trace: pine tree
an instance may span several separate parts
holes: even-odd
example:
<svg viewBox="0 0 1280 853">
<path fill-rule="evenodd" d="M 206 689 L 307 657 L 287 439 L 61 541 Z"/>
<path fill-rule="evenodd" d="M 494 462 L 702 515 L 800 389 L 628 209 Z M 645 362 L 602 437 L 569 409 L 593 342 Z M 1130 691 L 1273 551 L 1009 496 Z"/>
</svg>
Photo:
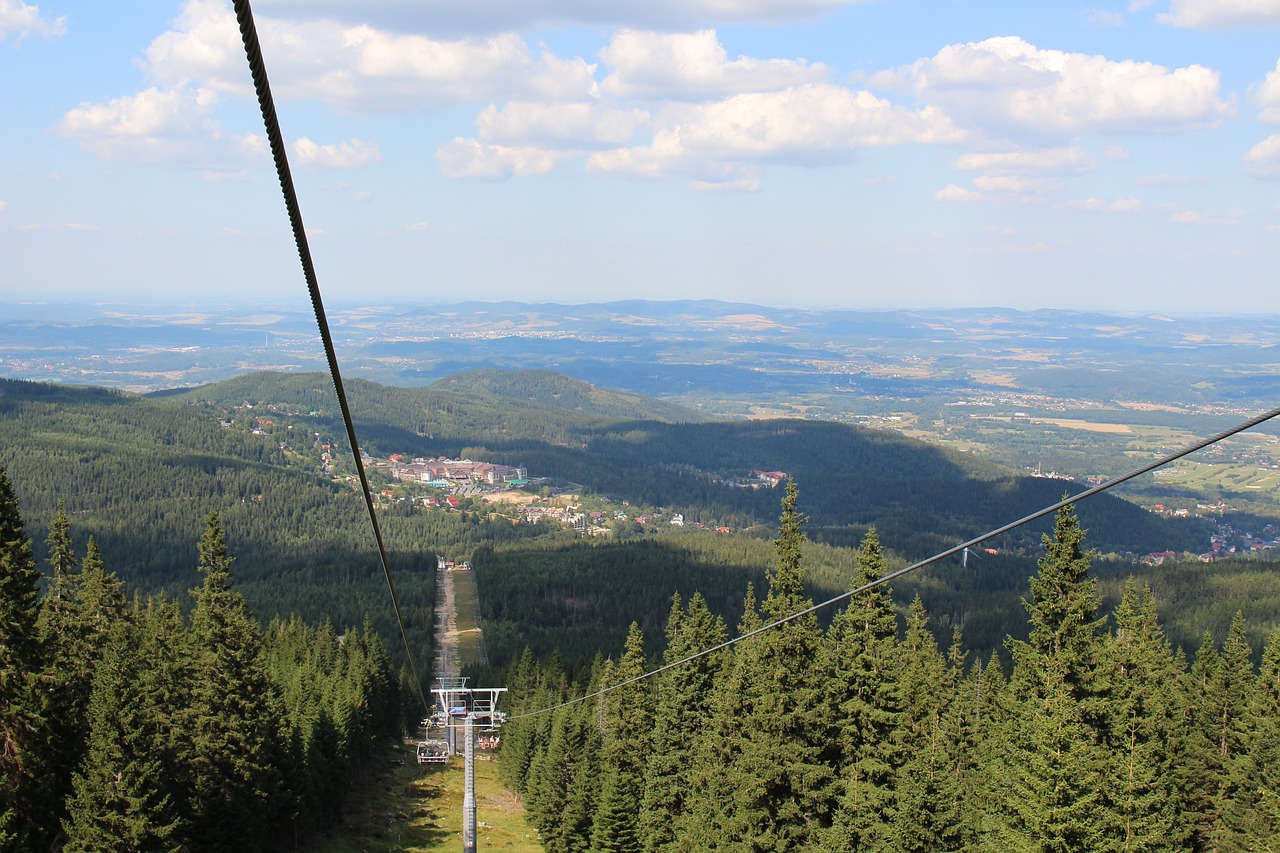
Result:
<svg viewBox="0 0 1280 853">
<path fill-rule="evenodd" d="M 1115 850 L 1190 850 L 1190 828 L 1184 819 L 1186 778 L 1184 746 L 1186 737 L 1183 710 L 1176 688 L 1179 668 L 1157 618 L 1154 598 L 1149 588 L 1140 589 L 1131 577 L 1114 615 L 1116 626 L 1105 647 L 1104 660 L 1111 687 L 1106 708 L 1107 717 L 1106 746 L 1110 758 L 1104 794 L 1111 814 L 1110 838 Z"/>
<path fill-rule="evenodd" d="M 167 654 L 128 620 L 120 619 L 113 625 L 106 647 L 97 666 L 87 718 L 89 737 L 85 759 L 74 779 L 68 817 L 64 822 L 67 853 L 89 853 L 108 849 L 136 853 L 178 850 L 177 836 L 181 823 L 177 790 L 173 787 L 168 709 L 161 707 L 158 676 L 165 664 L 147 653 Z"/>
<path fill-rule="evenodd" d="M 945 731 L 944 714 L 955 699 L 956 684 L 927 625 L 928 621 L 921 598 L 917 595 L 910 606 L 904 639 L 900 651 L 899 684 L 902 707 L 901 721 L 895 734 L 902 760 L 896 768 L 894 787 L 894 819 L 890 832 L 896 850 L 920 852 L 954 848 L 957 838 L 956 817 L 946 805 L 958 801 L 957 779 L 951 768 L 955 760 Z"/>
<path fill-rule="evenodd" d="M 1250 783 L 1242 770 L 1247 767 L 1252 741 L 1250 705 L 1256 682 L 1252 664 L 1252 652 L 1245 638 L 1243 614 L 1238 611 L 1233 619 L 1216 666 L 1209 680 L 1205 696 L 1205 712 L 1200 722 L 1210 756 L 1206 764 L 1214 771 L 1205 780 L 1209 797 L 1208 809 L 1203 817 L 1207 820 L 1206 832 L 1216 847 L 1223 847 L 1224 838 L 1231 836 L 1230 828 L 1222 823 L 1225 813 L 1235 808 L 1240 785 Z"/>
<path fill-rule="evenodd" d="M 644 770 L 650 750 L 651 702 L 647 681 L 625 684 L 645 673 L 643 634 L 634 621 L 629 630 L 623 655 L 611 675 L 611 684 L 623 684 L 602 697 L 604 717 L 600 755 L 601 793 L 593 821 L 592 849 L 609 853 L 640 850 L 639 812 L 644 788 Z"/>
<path fill-rule="evenodd" d="M 26 851 L 42 846 L 51 830 L 40 801 L 46 758 L 39 749 L 43 735 L 38 677 L 42 667 L 42 649 L 37 628 L 40 609 L 37 592 L 38 572 L 29 538 L 25 536 L 18 502 L 5 469 L 0 468 L 0 850 Z"/>
<path fill-rule="evenodd" d="M 822 637 L 813 614 L 795 616 L 812 605 L 803 592 L 802 554 L 804 518 L 797 509 L 798 494 L 794 481 L 789 481 L 782 508 L 776 568 L 769 576 L 769 590 L 762 607 L 768 622 L 786 621 L 738 646 L 727 684 L 738 696 L 716 708 L 718 730 L 738 729 L 724 772 L 736 790 L 716 803 L 722 845 L 748 845 L 751 850 L 789 850 L 815 844 L 823 826 L 830 824 L 835 779 L 825 752 L 828 742 L 820 656 Z"/>
<path fill-rule="evenodd" d="M 199 547 L 199 567 L 205 577 L 202 587 L 196 591 L 192 627 L 196 650 L 191 715 L 190 795 L 191 823 L 187 838 L 204 850 L 233 852 L 259 850 L 284 807 L 280 799 L 278 770 L 271 762 L 273 745 L 282 732 L 275 688 L 269 678 L 263 657 L 261 629 L 249 614 L 243 598 L 231 588 L 231 558 L 217 514 L 210 514 Z"/>
<path fill-rule="evenodd" d="M 643 846 L 646 851 L 673 850 L 679 839 L 679 829 L 692 806 L 692 760 L 699 741 L 706 736 L 707 723 L 711 713 L 715 678 L 722 657 L 715 654 L 703 656 L 657 676 L 653 734 L 650 753 L 645 770 L 645 784 L 640 817 Z M 682 609 L 679 595 L 675 595 L 667 626 L 666 664 L 671 664 L 703 649 L 714 647 L 725 640 L 726 630 L 723 621 L 711 614 L 702 595 L 694 594 L 685 613 Z"/>
<path fill-rule="evenodd" d="M 1099 600 L 1088 571 L 1092 553 L 1082 550 L 1083 532 L 1070 505 L 1057 511 L 1054 536 L 1043 539 L 1048 554 L 1039 561 L 1039 574 L 1031 580 L 1031 600 L 1024 602 L 1030 617 L 1030 642 L 1008 641 L 1015 662 L 1011 685 L 1015 712 L 1007 728 L 1007 742 L 1002 750 L 997 808 L 1001 811 L 998 838 L 1005 848 L 1019 850 L 1066 851 L 1097 849 L 1103 842 L 1109 818 L 1100 793 L 1105 776 L 1106 754 L 1102 744 L 1098 634 L 1104 620 L 1096 618 Z"/>
<path fill-rule="evenodd" d="M 1234 763 L 1234 797 L 1227 803 L 1216 837 L 1224 850 L 1247 850 L 1262 853 L 1280 853 L 1280 627 L 1269 635 L 1264 651 L 1261 671 L 1255 683 L 1249 705 L 1250 732 L 1248 752 Z"/>
<path fill-rule="evenodd" d="M 832 687 L 826 695 L 831 705 L 830 718 L 838 721 L 834 737 L 839 749 L 836 759 L 843 785 L 838 811 L 824 842 L 826 850 L 866 849 L 892 844 L 894 813 L 894 779 L 903 761 L 901 729 L 904 722 L 900 679 L 902 660 L 897 644 L 897 623 L 889 590 L 882 585 L 858 594 L 833 621 L 825 641 L 825 668 Z M 884 576 L 885 568 L 876 530 L 869 529 L 862 540 L 854 586 L 861 587 Z M 919 707 L 918 712 L 925 717 L 930 711 Z M 930 662 L 918 661 L 921 666 L 931 666 Z"/>
<path fill-rule="evenodd" d="M 1181 699 L 1187 721 L 1188 819 L 1191 823 L 1193 847 L 1198 850 L 1209 849 L 1209 835 L 1217 819 L 1214 804 L 1225 769 L 1219 750 L 1215 748 L 1213 735 L 1215 712 L 1210 691 L 1222 662 L 1212 633 L 1207 630 L 1189 670 L 1181 680 Z"/>
<path fill-rule="evenodd" d="M 84 755 L 87 733 L 84 720 L 89 703 L 95 668 L 105 642 L 106 621 L 93 618 L 85 601 L 84 577 L 72 547 L 69 521 L 63 505 L 59 500 L 47 541 L 51 579 L 40 613 L 38 628 L 45 653 L 45 667 L 41 675 L 42 715 L 45 720 L 43 752 L 49 759 L 43 783 L 45 808 L 57 819 L 65 812 L 64 804 L 71 791 L 72 775 Z M 101 561 L 95 550 L 85 559 L 95 573 L 95 583 L 101 574 Z"/>
<path fill-rule="evenodd" d="M 675 821 L 675 837 L 668 847 L 685 853 L 705 850 L 738 849 L 765 797 L 765 791 L 760 780 L 737 771 L 747 744 L 743 721 L 752 705 L 746 687 L 756 678 L 756 637 L 731 646 L 717 661 L 711 693 L 710 711 L 695 741 L 689 773 L 690 792 L 685 799 L 685 808 Z M 748 583 L 743 605 L 743 614 L 737 626 L 738 637 L 750 634 L 762 626 L 753 584 Z"/>
</svg>

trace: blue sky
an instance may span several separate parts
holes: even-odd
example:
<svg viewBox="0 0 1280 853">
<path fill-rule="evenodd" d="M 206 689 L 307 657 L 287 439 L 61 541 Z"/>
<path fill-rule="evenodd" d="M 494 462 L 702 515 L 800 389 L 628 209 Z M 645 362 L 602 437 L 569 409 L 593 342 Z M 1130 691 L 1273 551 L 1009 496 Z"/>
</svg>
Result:
<svg viewBox="0 0 1280 853">
<path fill-rule="evenodd" d="M 1125 0 L 1098 4 L 804 0 L 256 0 L 254 11 L 323 290 L 329 302 L 511 300 L 571 303 L 629 298 L 712 298 L 791 306 L 856 308 L 995 306 L 1143 312 L 1274 313 L 1280 229 L 1280 0 Z M 229 0 L 133 3 L 0 1 L 0 254 L 0 299 L 300 302 L 305 294 Z"/>
</svg>

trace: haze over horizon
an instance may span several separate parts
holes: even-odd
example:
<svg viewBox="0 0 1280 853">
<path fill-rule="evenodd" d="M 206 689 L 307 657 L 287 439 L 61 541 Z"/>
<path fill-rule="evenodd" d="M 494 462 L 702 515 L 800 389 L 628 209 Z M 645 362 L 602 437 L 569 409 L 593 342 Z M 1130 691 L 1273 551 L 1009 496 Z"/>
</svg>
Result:
<svg viewBox="0 0 1280 853">
<path fill-rule="evenodd" d="M 255 15 L 322 286 L 329 303 L 499 301 L 593 303 L 631 299 L 716 299 L 782 307 L 917 308 L 992 306 L 1139 313 L 1253 313 L 1272 305 L 1280 218 L 1275 179 L 1280 178 L 1280 3 L 1275 0 L 1134 0 L 1117 3 L 1027 4 L 817 0 L 750 0 L 584 4 L 562 0 L 438 3 L 258 0 Z M 135 6 L 0 0 L 0 70 L 13 82 L 0 108 L 0 248 L 6 259 L 0 302 L 303 301 L 305 293 L 229 0 L 192 0 Z"/>
</svg>

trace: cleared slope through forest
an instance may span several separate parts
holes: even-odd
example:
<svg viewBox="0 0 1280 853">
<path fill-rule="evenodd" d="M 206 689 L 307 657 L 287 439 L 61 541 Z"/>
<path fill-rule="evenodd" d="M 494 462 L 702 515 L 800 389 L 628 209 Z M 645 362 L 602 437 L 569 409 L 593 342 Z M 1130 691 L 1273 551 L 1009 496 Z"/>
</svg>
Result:
<svg viewBox="0 0 1280 853">
<path fill-rule="evenodd" d="M 461 844 L 464 773 L 462 757 L 454 757 L 447 766 L 415 764 L 415 739 L 409 739 L 397 747 L 389 744 L 385 753 L 386 769 L 376 770 L 353 790 L 345 807 L 342 827 L 309 848 L 312 853 L 433 853 L 457 850 Z M 465 666 L 484 662 L 484 646 L 478 614 L 475 576 L 468 568 L 437 572 L 434 678 L 457 676 Z M 518 853 L 540 853 L 544 849 L 537 839 L 537 830 L 528 824 L 522 799 L 502 786 L 493 753 L 478 753 L 476 784 L 478 824 L 477 841 L 480 849 Z"/>
<path fill-rule="evenodd" d="M 434 670 L 434 679 L 457 677 L 466 666 L 487 664 L 482 630 L 479 622 L 478 595 L 474 573 L 468 568 L 457 568 L 438 571 L 434 640 L 436 651 Z"/>
</svg>

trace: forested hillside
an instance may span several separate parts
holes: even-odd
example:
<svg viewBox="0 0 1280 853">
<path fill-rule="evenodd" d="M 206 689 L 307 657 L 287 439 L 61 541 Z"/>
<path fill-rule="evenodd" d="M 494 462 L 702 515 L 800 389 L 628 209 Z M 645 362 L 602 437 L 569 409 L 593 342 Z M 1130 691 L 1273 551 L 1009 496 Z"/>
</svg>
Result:
<svg viewBox="0 0 1280 853">
<path fill-rule="evenodd" d="M 47 529 L 59 500 L 75 523 L 71 532 L 79 549 L 93 536 L 105 560 L 133 590 L 162 591 L 181 600 L 196 582 L 189 544 L 199 538 L 208 512 L 219 512 L 231 548 L 242 557 L 238 587 L 260 617 L 296 613 L 312 621 L 359 625 L 368 613 L 384 638 L 397 636 L 363 501 L 349 483 L 321 472 L 317 438 L 303 426 L 272 436 L 247 424 L 221 426 L 219 413 L 172 399 L 152 399 L 103 390 L 0 380 L 0 465 L 9 471 L 32 531 Z M 468 553 L 479 544 L 547 533 L 457 514 L 390 511 L 383 514 L 383 529 L 416 655 L 430 659 L 436 554 Z M 282 385 L 309 389 L 321 405 L 333 399 L 321 376 Z M 331 418 L 303 418 L 335 443 Z"/>
<path fill-rule="evenodd" d="M 400 684 L 388 653 L 367 621 L 362 627 L 276 619 L 265 630 L 251 615 L 232 581 L 233 558 L 216 515 L 211 514 L 193 554 L 201 576 L 189 619 L 169 597 L 129 597 L 91 537 L 82 553 L 72 545 L 72 523 L 59 507 L 47 536 L 49 581 L 42 596 L 38 591 L 40 573 L 8 475 L 0 468 L 0 745 L 0 851 L 188 850 L 237 852 L 276 849 L 337 820 L 348 785 L 367 760 L 375 737 L 400 730 Z"/>
<path fill-rule="evenodd" d="M 549 853 L 576 850 L 895 850 L 1082 850 L 1274 851 L 1280 823 L 1280 626 L 1270 633 L 1258 668 L 1238 614 L 1225 635 L 1207 636 L 1191 665 L 1168 644 L 1151 590 L 1130 582 L 1109 618 L 1103 612 L 1078 520 L 1064 509 L 1027 595 L 1028 639 L 1006 641 L 1013 668 L 972 656 L 959 629 L 944 652 L 928 629 L 929 613 L 917 598 L 902 630 L 886 587 L 849 600 L 825 630 L 811 614 L 639 681 L 649 664 L 642 629 L 633 623 L 619 657 L 597 661 L 572 680 L 558 658 L 543 664 L 526 654 L 510 672 L 512 718 L 503 731 L 502 769 L 510 785 L 522 793 Z M 673 601 L 664 629 L 668 664 L 804 609 L 801 518 L 793 489 L 785 500 L 773 571 L 759 603 L 748 587 L 738 625 L 731 631 L 699 595 Z M 872 531 L 861 540 L 856 582 L 878 579 L 885 570 L 878 539 Z M 620 683 L 619 689 L 542 714 L 543 710 Z"/>
<path fill-rule="evenodd" d="M 1058 500 L 1069 483 L 1018 475 L 999 467 L 894 434 L 842 424 L 796 420 L 702 422 L 698 413 L 637 395 L 603 390 L 551 371 L 474 371 L 439 381 L 424 389 L 402 389 L 355 381 L 348 388 L 362 446 L 372 454 L 459 455 L 524 467 L 537 475 L 580 485 L 587 491 L 674 509 L 692 520 L 743 528 L 773 519 L 776 496 L 767 491 L 731 487 L 725 481 L 757 469 L 783 471 L 806 484 L 817 540 L 853 546 L 867 525 L 876 524 L 884 541 L 900 552 L 921 556 Z M 1158 518 L 1124 501 L 1101 495 L 1080 510 L 1094 540 L 1106 551 L 1201 550 L 1209 530 L 1208 523 Z M 318 375 L 256 374 L 184 393 L 175 399 L 226 406 L 244 402 L 271 402 L 313 412 L 336 435 L 331 402 L 325 402 L 326 380 Z M 1043 527 L 1000 544 L 1034 546 Z"/>
<path fill-rule="evenodd" d="M 630 618 L 656 624 L 672 591 L 703 591 L 719 614 L 731 614 L 744 579 L 760 579 L 776 511 L 777 491 L 737 486 L 756 469 L 783 471 L 804 485 L 813 538 L 831 546 L 813 557 L 812 590 L 823 596 L 844 590 L 852 573 L 847 552 L 874 523 L 889 554 L 920 558 L 1058 499 L 1062 481 L 1028 478 L 894 434 L 829 423 L 787 420 L 697 423 L 695 413 L 632 395 L 604 391 L 547 371 L 477 371 L 416 390 L 352 380 L 348 385 L 363 449 L 376 455 L 462 455 L 525 466 L 535 475 L 618 501 L 653 507 L 737 532 L 719 543 L 685 537 L 587 544 L 548 525 L 518 525 L 477 512 L 428 512 L 403 504 L 386 504 L 381 518 L 416 654 L 429 660 L 435 558 L 462 559 L 484 550 L 477 564 L 495 661 L 530 644 L 541 652 L 559 644 L 573 658 L 615 646 Z M 60 499 L 73 519 L 78 548 L 92 534 L 109 564 L 133 586 L 182 598 L 194 584 L 187 544 L 199 536 L 207 512 L 219 512 L 231 547 L 244 557 L 239 587 L 259 616 L 297 613 L 308 619 L 355 625 L 369 612 L 384 638 L 396 635 L 360 497 L 346 478 L 352 471 L 326 376 L 264 373 L 150 398 L 94 389 L 0 380 L 0 462 L 11 472 L 33 529 L 46 528 Z M 1006 552 L 919 586 L 941 632 L 965 622 L 978 649 L 996 646 L 1018 615 L 1018 591 L 1030 571 L 1017 554 L 1036 554 L 1038 534 L 1031 530 L 989 544 Z M 1204 550 L 1205 523 L 1157 517 L 1107 495 L 1080 507 L 1092 540 L 1107 551 Z M 649 583 L 621 602 L 628 566 Z M 528 614 L 517 601 L 532 590 L 547 608 Z M 554 576 L 553 566 L 579 575 L 576 581 Z M 593 603 L 576 602 L 576 589 Z"/>
</svg>

